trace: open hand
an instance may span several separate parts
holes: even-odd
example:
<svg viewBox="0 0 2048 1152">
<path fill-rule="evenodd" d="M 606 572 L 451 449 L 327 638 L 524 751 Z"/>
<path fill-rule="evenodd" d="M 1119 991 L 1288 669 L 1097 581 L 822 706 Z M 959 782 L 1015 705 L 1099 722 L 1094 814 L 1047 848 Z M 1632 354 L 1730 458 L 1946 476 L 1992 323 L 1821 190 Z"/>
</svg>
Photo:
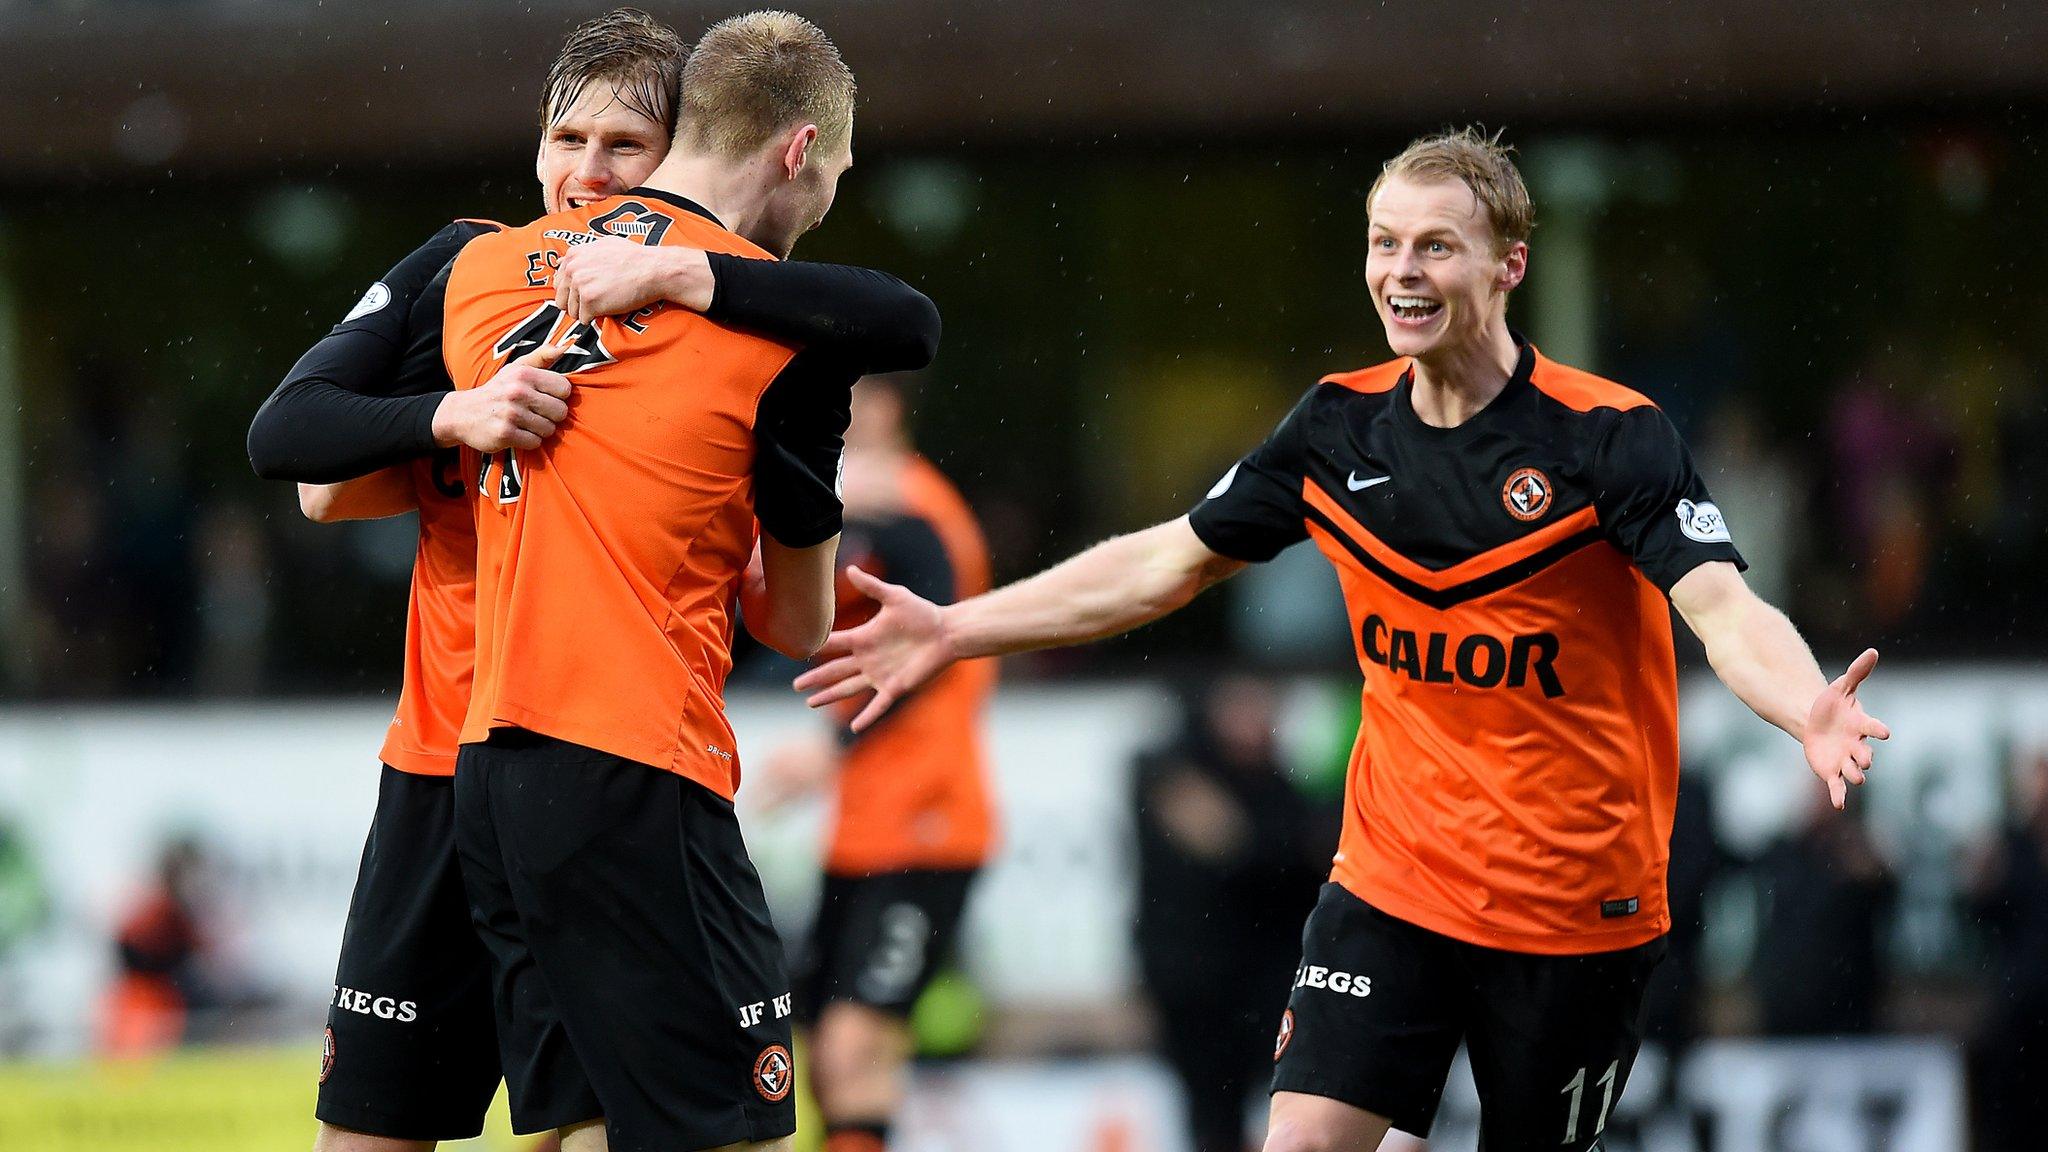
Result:
<svg viewBox="0 0 2048 1152">
<path fill-rule="evenodd" d="M 1839 811 L 1845 807 L 1848 785 L 1863 785 L 1873 762 L 1869 739 L 1887 740 L 1891 734 L 1887 726 L 1864 711 L 1857 697 L 1858 688 L 1878 663 L 1878 652 L 1869 648 L 1854 660 L 1846 672 L 1821 692 L 1811 706 L 1802 742 L 1809 767 L 1826 785 L 1832 806 Z"/>
<path fill-rule="evenodd" d="M 872 691 L 873 697 L 851 722 L 852 731 L 863 732 L 896 702 L 926 682 L 956 658 L 949 647 L 939 607 L 903 587 L 882 581 L 854 565 L 845 570 L 855 588 L 879 603 L 881 609 L 869 621 L 857 627 L 832 633 L 818 655 L 825 662 L 795 679 L 793 688 L 807 695 L 807 705 L 818 709 Z"/>
</svg>

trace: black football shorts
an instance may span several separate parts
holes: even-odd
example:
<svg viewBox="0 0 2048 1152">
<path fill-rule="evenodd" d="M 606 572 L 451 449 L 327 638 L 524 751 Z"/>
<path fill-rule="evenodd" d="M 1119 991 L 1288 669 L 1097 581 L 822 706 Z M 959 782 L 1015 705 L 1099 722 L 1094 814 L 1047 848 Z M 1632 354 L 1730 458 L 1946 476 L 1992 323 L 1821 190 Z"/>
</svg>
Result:
<svg viewBox="0 0 2048 1152">
<path fill-rule="evenodd" d="M 825 875 L 817 916 L 799 967 L 798 987 L 802 1016 L 812 1021 L 827 1003 L 839 1001 L 862 1004 L 899 1017 L 905 1016 L 955 947 L 969 892 L 979 869 L 905 870 L 857 876 Z"/>
<path fill-rule="evenodd" d="M 538 1093 L 550 1092 L 548 1055 L 518 1023 L 532 1014 L 557 1017 L 599 1103 L 614 1152 L 668 1152 L 774 1139 L 795 1131 L 792 1000 L 780 944 L 730 802 L 680 775 L 523 730 L 502 728 L 483 743 L 463 746 L 456 779 L 457 833 L 472 910 L 493 961 L 494 995 L 516 1131 L 543 1128 L 526 1110 Z"/>
<path fill-rule="evenodd" d="M 387 766 L 382 769 L 377 802 L 346 924 L 327 1020 L 316 1115 L 323 1122 L 354 1131 L 404 1140 L 452 1141 L 477 1136 L 500 1077 L 498 1038 L 492 1009 L 489 955 L 473 930 L 455 849 L 453 780 L 406 773 Z M 580 1078 L 572 1066 L 564 1078 Z"/>
<path fill-rule="evenodd" d="M 1388 1118 L 1402 1131 L 1427 1136 L 1460 1041 L 1467 1046 L 1481 1104 L 1481 1146 L 1488 1152 L 1592 1152 L 1622 1091 L 1641 1043 L 1644 997 L 1649 975 L 1666 950 L 1663 937 L 1630 949 L 1564 957 L 1516 953 L 1461 942 L 1391 917 L 1332 883 L 1326 885 L 1304 931 L 1303 957 L 1276 1042 L 1273 1089 L 1336 1099 Z"/>
</svg>

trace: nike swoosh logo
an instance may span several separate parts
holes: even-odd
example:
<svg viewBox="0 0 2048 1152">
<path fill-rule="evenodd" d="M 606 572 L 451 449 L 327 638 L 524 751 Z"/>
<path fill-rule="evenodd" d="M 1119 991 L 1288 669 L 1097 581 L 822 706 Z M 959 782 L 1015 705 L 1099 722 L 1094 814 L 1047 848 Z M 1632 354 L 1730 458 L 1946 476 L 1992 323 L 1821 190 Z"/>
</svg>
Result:
<svg viewBox="0 0 2048 1152">
<path fill-rule="evenodd" d="M 1347 488 L 1354 492 L 1364 490 L 1388 482 L 1393 478 L 1389 475 L 1360 480 L 1353 471 L 1347 477 Z"/>
</svg>

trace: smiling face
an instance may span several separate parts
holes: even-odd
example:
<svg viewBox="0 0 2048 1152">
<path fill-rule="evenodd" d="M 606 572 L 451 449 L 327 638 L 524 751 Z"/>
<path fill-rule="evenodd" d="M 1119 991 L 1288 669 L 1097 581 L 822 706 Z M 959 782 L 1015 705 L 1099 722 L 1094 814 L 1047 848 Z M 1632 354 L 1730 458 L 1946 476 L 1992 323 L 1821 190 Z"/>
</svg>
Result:
<svg viewBox="0 0 2048 1152">
<path fill-rule="evenodd" d="M 626 191 L 642 183 L 664 159 L 671 143 L 668 128 L 622 97 L 619 88 L 606 80 L 595 80 L 586 85 L 544 131 L 535 164 L 546 211 L 552 214 Z"/>
<path fill-rule="evenodd" d="M 1423 181 L 1394 175 L 1382 182 L 1369 207 L 1368 285 L 1394 354 L 1419 358 L 1451 348 L 1483 346 L 1494 323 L 1504 323 L 1507 294 L 1520 283 L 1526 271 L 1528 248 L 1521 240 L 1501 244 L 1487 212 L 1469 186 L 1459 179 Z"/>
</svg>

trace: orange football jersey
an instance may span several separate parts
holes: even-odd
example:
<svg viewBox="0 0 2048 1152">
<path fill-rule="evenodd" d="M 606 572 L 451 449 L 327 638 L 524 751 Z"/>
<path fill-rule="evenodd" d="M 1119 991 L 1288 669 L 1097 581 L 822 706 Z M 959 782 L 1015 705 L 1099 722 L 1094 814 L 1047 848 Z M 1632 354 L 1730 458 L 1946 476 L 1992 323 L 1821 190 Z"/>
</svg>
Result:
<svg viewBox="0 0 2048 1152">
<path fill-rule="evenodd" d="M 730 799 L 740 779 L 736 745 L 722 702 L 741 576 L 755 543 L 755 423 L 764 395 L 795 352 L 790 346 L 715 324 L 683 308 L 661 304 L 579 329 L 577 345 L 554 365 L 575 384 L 569 420 L 540 449 L 496 454 L 479 463 L 477 669 L 462 740 L 479 742 L 495 727 L 514 726 L 674 771 Z M 448 284 L 445 348 L 457 388 L 481 386 L 509 359 L 571 330 L 553 303 L 552 268 L 569 245 L 607 234 L 762 258 L 770 256 L 688 201 L 651 189 L 638 190 L 472 242 L 457 261 Z"/>
<path fill-rule="evenodd" d="M 474 670 L 476 533 L 463 455 L 454 448 L 416 458 L 409 466 L 418 498 L 419 533 L 409 597 L 404 676 L 398 705 L 381 752 L 382 762 L 402 771 L 430 775 L 452 776 Z"/>
<path fill-rule="evenodd" d="M 402 689 L 380 756 L 388 766 L 413 774 L 447 776 L 454 773 L 458 739 L 473 672 L 475 531 L 460 453 L 451 447 L 418 456 L 403 464 L 417 498 L 418 536 L 409 594 Z M 468 242 L 503 226 L 489 220 L 455 220 L 387 272 L 335 328 L 333 334 L 373 334 L 388 345 L 394 358 L 388 379 L 377 381 L 395 397 L 441 393 L 450 386 L 441 352 L 444 289 L 449 265 Z"/>
<path fill-rule="evenodd" d="M 953 665 L 892 710 L 847 749 L 839 780 L 837 811 L 826 859 L 826 871 L 843 876 L 915 869 L 969 868 L 985 863 L 994 845 L 994 819 L 981 726 L 996 679 L 995 660 L 972 660 Z M 915 457 L 903 472 L 903 516 L 934 537 L 943 554 L 946 602 L 986 592 L 991 584 L 987 548 L 971 509 L 948 479 L 927 461 Z M 850 562 L 893 582 L 908 583 L 913 574 L 893 569 L 888 546 L 862 542 L 885 534 L 849 520 L 841 548 L 840 609 L 834 628 L 853 627 L 873 614 L 874 604 L 845 581 L 843 567 Z"/>
</svg>

